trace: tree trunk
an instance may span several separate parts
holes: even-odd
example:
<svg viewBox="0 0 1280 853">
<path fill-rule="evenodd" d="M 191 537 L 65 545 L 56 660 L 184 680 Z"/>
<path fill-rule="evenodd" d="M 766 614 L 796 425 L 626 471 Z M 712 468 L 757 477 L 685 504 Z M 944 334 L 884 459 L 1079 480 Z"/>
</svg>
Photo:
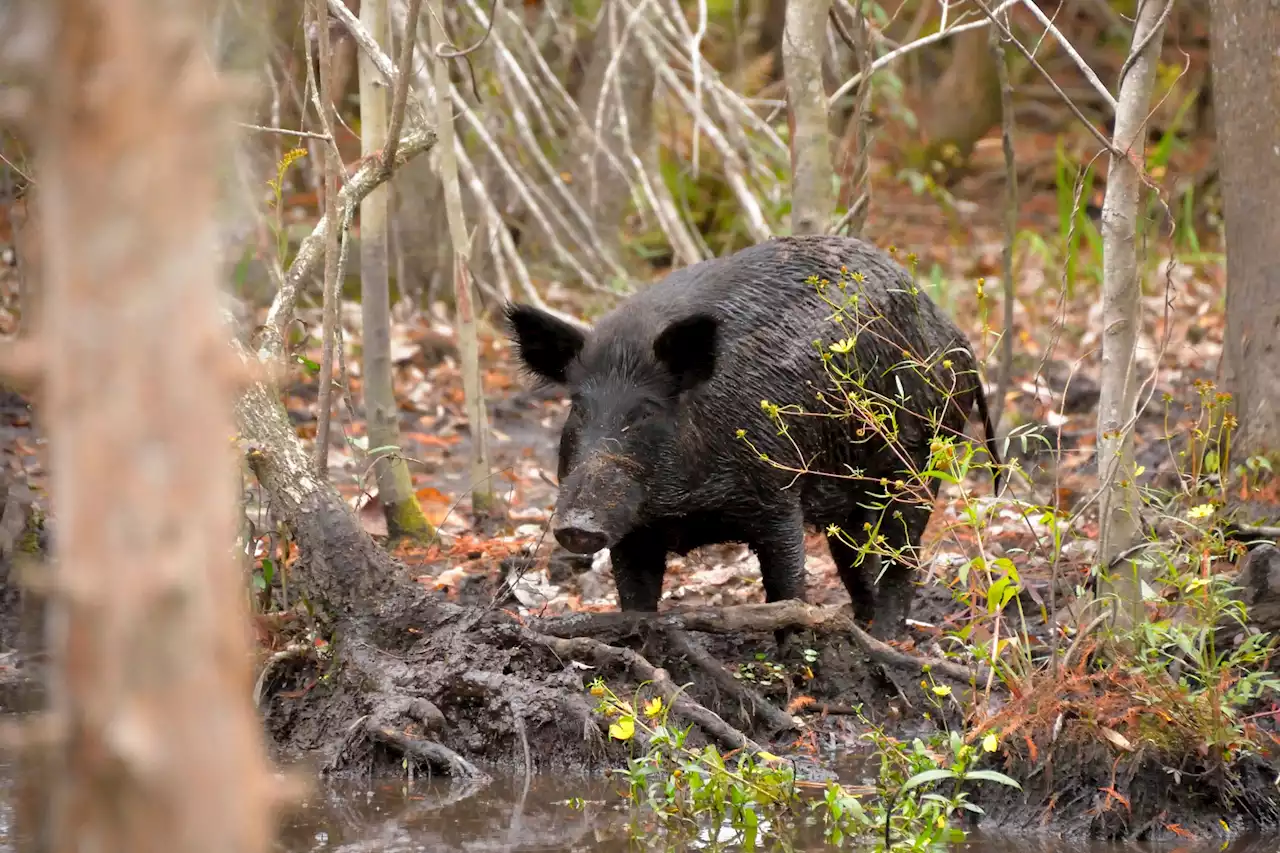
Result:
<svg viewBox="0 0 1280 853">
<path fill-rule="evenodd" d="M 396 451 L 388 451 L 381 448 L 400 448 L 398 408 L 394 395 L 390 349 L 390 327 L 391 323 L 388 256 L 389 185 L 384 184 L 372 190 L 360 206 L 360 257 L 363 340 L 362 345 L 363 387 L 370 452 L 376 452 L 375 474 L 389 534 L 392 538 L 409 537 L 425 541 L 436 533 L 418 503 L 405 458 Z M 388 105 L 387 88 L 367 54 L 361 52 L 359 60 L 362 154 L 366 158 L 380 155 L 387 142 Z M 377 40 L 386 42 L 389 29 L 386 0 L 365 0 L 361 8 L 361 21 Z"/>
<path fill-rule="evenodd" d="M 1280 62 L 1275 53 L 1280 44 L 1280 3 L 1270 0 L 1215 0 L 1211 25 L 1214 109 L 1218 139 L 1217 155 L 1221 179 L 1225 220 L 1228 283 L 1223 368 L 1224 387 L 1231 393 L 1240 428 L 1233 439 L 1232 460 L 1238 464 L 1255 455 L 1270 457 L 1275 471 L 1280 473 L 1280 350 L 1280 270 L 1275 259 L 1280 242 L 1280 150 L 1276 143 L 1280 109 Z"/>
<path fill-rule="evenodd" d="M 571 152 L 570 170 L 579 201 L 594 220 L 607 257 L 618 258 L 626 239 L 621 230 L 633 199 L 626 177 L 618 172 L 595 143 L 594 135 L 598 132 L 600 142 L 622 163 L 630 163 L 629 150 L 642 156 L 654 135 L 653 110 L 654 71 L 631 33 L 623 45 L 624 29 L 631 15 L 619 3 L 608 3 L 592 40 L 590 57 L 577 99 L 589 131 L 578 137 Z M 619 112 L 625 112 L 627 140 L 618 118 Z"/>
<path fill-rule="evenodd" d="M 773 68 L 775 74 L 782 70 L 783 64 L 782 46 L 788 7 L 792 4 L 785 0 L 757 0 L 756 6 L 752 11 L 752 23 L 758 23 L 757 34 L 754 43 L 755 56 L 770 54 L 773 58 Z"/>
<path fill-rule="evenodd" d="M 214 216 L 217 191 L 220 103 L 222 88 L 206 64 L 200 29 L 205 4 L 130 0 L 59 0 L 39 147 L 47 297 L 41 319 L 46 361 L 43 415 L 50 439 L 52 487 L 59 513 L 57 581 L 48 639 L 54 662 L 49 702 L 57 725 L 47 831 L 54 851 L 266 851 L 272 801 L 258 721 L 250 700 L 249 646 L 242 575 L 232 549 L 237 530 L 237 476 L 230 442 L 233 367 L 221 338 Z"/>
<path fill-rule="evenodd" d="M 791 0 L 786 10 L 786 27 L 782 44 L 791 136 L 792 177 L 791 182 L 791 230 L 793 234 L 821 234 L 827 231 L 835 204 L 833 178 L 832 143 L 827 108 L 827 97 L 823 80 L 822 59 L 826 52 L 826 25 L 831 0 Z"/>
<path fill-rule="evenodd" d="M 1141 324 L 1141 288 L 1136 237 L 1141 181 L 1137 165 L 1145 160 L 1145 127 L 1162 39 L 1161 2 L 1146 0 L 1139 11 L 1133 39 L 1134 48 L 1146 44 L 1121 81 L 1112 144 L 1124 156 L 1110 156 L 1102 215 L 1102 234 L 1104 254 L 1103 313 L 1097 455 L 1101 487 L 1099 563 L 1105 577 L 1101 592 L 1116 596 L 1115 626 L 1125 628 L 1142 619 L 1141 587 L 1138 562 L 1130 559 L 1111 566 L 1120 553 L 1132 545 L 1140 529 L 1140 500 L 1135 478 L 1132 433 L 1136 415 L 1137 390 L 1141 382 L 1135 367 L 1136 340 Z"/>
<path fill-rule="evenodd" d="M 340 225 L 326 230 L 323 287 L 322 355 L 318 380 L 318 422 L 315 449 L 315 467 L 322 475 L 327 474 L 329 445 L 332 422 L 335 352 L 341 293 L 340 272 L 338 268 L 340 239 L 343 233 L 340 220 L 336 218 L 337 176 L 343 167 L 333 144 L 322 143 L 323 165 L 323 207 L 328 221 Z M 332 69 L 333 57 L 326 0 L 312 0 L 313 15 L 312 21 L 319 33 L 318 63 L 319 67 L 318 84 L 322 127 L 332 140 L 336 139 L 338 125 L 335 105 Z"/>
<path fill-rule="evenodd" d="M 919 113 L 923 135 L 927 143 L 926 156 L 930 162 L 939 161 L 947 170 L 960 165 L 970 156 L 975 145 L 1000 120 L 1001 94 L 998 73 L 985 27 L 959 33 L 953 37 L 954 52 L 950 63 L 926 100 L 926 108 Z"/>
<path fill-rule="evenodd" d="M 453 250 L 453 265 L 456 329 L 465 402 L 472 442 L 470 486 L 473 512 L 478 516 L 486 515 L 493 508 L 494 494 L 488 451 L 488 425 L 479 355 L 478 332 L 470 267 L 470 243 L 464 219 L 456 153 L 454 147 L 453 111 L 450 96 L 450 84 L 447 60 L 435 54 L 431 59 L 435 70 L 434 85 L 441 146 L 440 173 L 444 186 L 449 228 Z M 432 45 L 445 45 L 449 39 L 442 26 L 443 8 L 440 0 L 430 0 Z"/>
</svg>

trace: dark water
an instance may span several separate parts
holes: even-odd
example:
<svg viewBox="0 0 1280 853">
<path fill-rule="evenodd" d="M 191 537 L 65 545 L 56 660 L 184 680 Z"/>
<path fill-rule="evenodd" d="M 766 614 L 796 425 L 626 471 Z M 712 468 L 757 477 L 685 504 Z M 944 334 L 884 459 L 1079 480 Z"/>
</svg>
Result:
<svg viewBox="0 0 1280 853">
<path fill-rule="evenodd" d="M 713 849 L 707 836 L 693 841 L 671 841 L 650 833 L 632 841 L 628 832 L 629 813 L 618 802 L 608 781 L 599 779 L 541 777 L 526 785 L 518 778 L 501 778 L 483 788 L 469 788 L 444 780 L 386 780 L 357 783 L 316 780 L 306 800 L 283 817 L 274 848 L 277 853 L 526 853 L 627 853 L 631 851 L 741 850 L 725 837 L 722 846 Z M 1165 851 L 1181 853 L 1280 853 L 1280 838 L 1246 839 L 1225 847 L 1210 843 L 1171 845 L 1088 845 L 1032 840 L 1015 840 L 972 834 L 966 843 L 952 847 L 953 853 L 1118 853 L 1122 851 Z M 784 846 L 763 824 L 760 850 L 789 850 L 801 853 L 831 850 L 818 826 L 802 827 L 788 835 Z M 13 831 L 12 795 L 15 775 L 11 765 L 0 765 L 0 853 L 10 853 L 19 847 Z"/>
<path fill-rule="evenodd" d="M 469 790 L 444 780 L 380 781 L 361 783 L 317 783 L 306 803 L 285 818 L 275 849 L 281 853 L 420 853 L 454 851 L 473 853 L 564 851 L 571 853 L 618 853 L 641 850 L 672 851 L 710 849 L 709 839 L 675 842 L 650 834 L 635 842 L 628 838 L 628 813 L 612 795 L 612 786 L 605 780 L 546 777 L 535 779 L 526 787 L 521 779 L 500 779 L 485 788 Z M 1111 853 L 1115 851 L 1178 851 L 1182 853 L 1280 853 L 1280 838 L 1242 840 L 1225 847 L 1210 843 L 1171 845 L 1095 845 L 1004 839 L 973 834 L 966 843 L 951 848 L 958 853 Z M 788 835 L 785 848 L 763 831 L 762 851 L 788 849 L 801 853 L 831 849 L 816 825 Z M 742 848 L 725 844 L 719 850 L 738 850 Z M 570 803 L 576 797 L 586 803 Z"/>
</svg>

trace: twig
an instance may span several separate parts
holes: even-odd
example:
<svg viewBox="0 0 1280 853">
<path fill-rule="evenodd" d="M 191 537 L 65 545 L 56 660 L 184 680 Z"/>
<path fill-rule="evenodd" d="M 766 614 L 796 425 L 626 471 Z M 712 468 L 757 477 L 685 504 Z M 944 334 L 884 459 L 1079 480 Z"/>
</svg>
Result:
<svg viewBox="0 0 1280 853">
<path fill-rule="evenodd" d="M 1079 55 L 1070 42 L 1044 13 L 1033 0 L 1022 0 L 1022 4 L 1040 21 L 1075 63 L 1088 81 L 1106 102 L 1114 113 L 1117 108 L 1117 103 L 1115 98 L 1084 59 Z M 1123 68 L 1119 77 L 1122 82 L 1125 72 Z"/>
<path fill-rule="evenodd" d="M 337 203 L 341 215 L 332 220 L 326 215 L 317 222 L 312 231 L 302 242 L 268 311 L 258 349 L 260 357 L 278 358 L 284 355 L 285 328 L 292 319 L 299 289 L 302 283 L 314 277 L 324 257 L 323 250 L 331 222 L 335 220 L 340 223 L 348 219 L 359 204 L 370 192 L 390 178 L 378 162 L 370 161 L 361 166 L 346 182 L 337 195 Z M 432 148 L 438 140 L 435 131 L 425 126 L 413 131 L 402 139 L 397 152 L 396 167 L 400 166 Z"/>
<path fill-rule="evenodd" d="M 1246 535 L 1270 538 L 1280 538 L 1280 526 L 1258 526 L 1239 524 L 1230 524 L 1231 528 Z"/>
<path fill-rule="evenodd" d="M 491 35 L 498 10 L 500 0 L 494 0 L 489 17 L 489 21 L 483 34 L 476 43 L 467 48 L 455 50 L 451 46 L 446 47 L 444 43 L 435 47 L 435 53 L 439 58 L 449 59 L 466 57 L 484 45 Z"/>
<path fill-rule="evenodd" d="M 490 154 L 534 219 L 548 238 L 549 245 L 561 260 L 582 278 L 584 284 L 593 289 L 603 292 L 610 292 L 600 278 L 582 264 L 577 257 L 566 248 L 548 217 L 549 213 L 570 236 L 575 238 L 584 254 L 595 254 L 590 244 L 575 233 L 556 206 L 541 204 L 536 196 L 533 182 L 524 180 L 520 172 L 506 155 L 483 121 L 465 101 L 451 82 L 447 94 L 452 100 L 455 108 Z M 625 278 L 625 270 L 614 268 L 615 274 Z M 455 143 L 455 150 L 461 147 Z"/>
<path fill-rule="evenodd" d="M 328 0 L 329 12 L 334 15 L 372 61 L 375 67 L 388 85 L 398 87 L 399 73 L 388 55 L 381 49 L 376 40 L 360 22 L 358 18 L 350 11 L 342 0 Z M 427 110 L 417 97 L 409 101 L 406 87 L 406 106 L 411 105 L 417 117 L 426 123 Z M 405 38 L 417 38 L 406 29 Z"/>
<path fill-rule="evenodd" d="M 422 0 L 409 0 L 404 28 L 403 41 L 399 58 L 399 72 L 396 79 L 392 108 L 387 134 L 387 141 L 382 158 L 382 169 L 389 172 L 394 161 L 405 114 L 413 54 L 417 41 L 416 30 Z"/>
<path fill-rule="evenodd" d="M 833 105 L 852 90 L 865 76 L 869 76 L 903 56 L 914 51 L 963 32 L 988 26 L 989 21 L 976 21 L 955 26 L 909 42 L 885 54 L 871 64 L 870 68 L 861 70 L 840 86 L 828 99 L 829 105 Z M 1004 0 L 995 11 L 998 12 L 1023 0 Z"/>
<path fill-rule="evenodd" d="M 500 257 L 505 257 L 511 264 L 526 299 L 536 307 L 583 331 L 589 329 L 588 325 L 575 315 L 563 312 L 548 305 L 542 300 L 520 255 L 509 230 L 506 226 L 497 207 L 487 193 L 475 167 L 465 150 L 459 150 L 458 163 L 461 177 L 465 178 L 486 219 L 490 232 L 494 234 L 502 251 Z"/>
<path fill-rule="evenodd" d="M 869 195 L 864 191 L 840 219 L 831 228 L 828 233 L 831 234 L 839 234 L 849 228 L 852 224 L 863 213 L 869 202 Z"/>
<path fill-rule="evenodd" d="M 697 0 L 698 16 L 698 26 L 693 36 L 689 50 L 691 60 L 693 64 L 692 86 L 696 107 L 694 114 L 694 123 L 692 135 L 691 163 L 693 179 L 697 180 L 699 176 L 700 158 L 700 144 L 701 126 L 706 117 L 702 107 L 704 66 L 701 55 L 702 43 L 707 31 L 708 21 L 708 13 L 707 0 Z"/>
<path fill-rule="evenodd" d="M 1041 65 L 1032 52 L 1028 50 L 996 16 L 997 13 L 1010 4 L 1006 2 L 993 11 L 989 9 L 983 0 L 974 0 L 974 2 L 994 25 L 999 28 L 1003 36 L 1013 43 L 1032 66 L 1041 74 L 1079 121 L 1084 125 L 1106 150 L 1116 156 L 1124 157 L 1123 152 L 1119 152 L 1108 138 L 1088 119 L 1074 102 L 1062 89 L 1050 73 Z"/>
<path fill-rule="evenodd" d="M 1155 24 L 1131 50 L 1129 55 L 1123 64 L 1118 75 L 1117 84 L 1118 89 L 1122 86 L 1127 75 L 1135 63 L 1143 54 L 1150 41 L 1160 33 L 1170 14 L 1174 5 L 1173 0 L 1166 0 L 1166 5 Z M 1154 0 L 1140 0 L 1140 2 L 1154 2 Z"/>
<path fill-rule="evenodd" d="M 237 126 L 250 130 L 261 132 L 292 136 L 296 137 L 313 139 L 328 142 L 330 138 L 326 134 L 259 125 L 241 122 L 236 122 Z"/>
<path fill-rule="evenodd" d="M 758 201 L 752 193 L 744 177 L 742 160 L 715 125 L 708 123 L 704 127 L 707 137 L 721 157 L 725 178 L 741 205 L 747 228 L 754 240 L 762 241 L 770 239 L 773 235 Z M 661 80 L 677 97 L 687 110 L 697 110 L 697 104 L 669 65 L 661 61 L 657 46 L 644 33 L 640 33 L 640 44 Z"/>
<path fill-rule="evenodd" d="M 1062 671 L 1070 671 L 1075 658 L 1085 639 L 1093 634 L 1100 626 L 1111 618 L 1111 609 L 1105 609 L 1102 613 L 1098 614 L 1086 625 L 1079 631 L 1063 659 Z"/>
</svg>

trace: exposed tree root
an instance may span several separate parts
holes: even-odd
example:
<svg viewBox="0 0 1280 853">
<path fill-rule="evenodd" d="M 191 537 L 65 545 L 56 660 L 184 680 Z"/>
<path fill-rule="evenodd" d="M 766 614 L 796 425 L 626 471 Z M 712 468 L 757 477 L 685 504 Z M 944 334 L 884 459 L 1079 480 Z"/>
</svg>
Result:
<svg viewBox="0 0 1280 853">
<path fill-rule="evenodd" d="M 368 736 L 376 741 L 399 750 L 408 758 L 439 768 L 446 770 L 451 777 L 479 782 L 488 782 L 490 777 L 458 754 L 437 742 L 411 736 L 399 731 L 378 726 L 369 721 L 365 729 Z"/>
<path fill-rule="evenodd" d="M 620 664 L 626 667 L 638 680 L 650 682 L 677 715 L 695 724 L 723 746 L 732 749 L 746 748 L 753 751 L 760 751 L 760 745 L 716 714 L 683 694 L 662 668 L 656 667 L 643 657 L 630 649 L 609 645 L 588 637 L 564 638 L 541 636 L 541 641 L 563 658 L 584 658 L 593 660 L 599 665 Z"/>
<path fill-rule="evenodd" d="M 555 689 L 512 676 L 497 673 L 468 671 L 458 676 L 458 684 L 454 691 L 463 694 L 466 688 L 474 689 L 477 695 L 484 693 L 497 697 L 508 704 L 515 722 L 516 733 L 522 739 L 522 750 L 527 750 L 528 745 L 523 722 L 524 709 L 531 701 L 544 701 L 561 705 L 567 713 L 581 724 L 584 741 L 593 747 L 599 747 L 604 742 L 604 733 L 596 721 L 594 711 L 582 695 Z"/>
<path fill-rule="evenodd" d="M 630 612 L 584 613 L 544 620 L 535 625 L 539 632 L 554 636 L 608 638 L 612 641 L 637 634 L 644 628 L 671 629 L 721 634 L 777 631 L 784 628 L 796 628 L 848 635 L 872 661 L 917 674 L 930 670 L 964 683 L 985 681 L 989 673 L 987 667 L 976 663 L 972 670 L 952 662 L 903 652 L 872 636 L 855 623 L 847 607 L 817 606 L 793 600 L 774 603 L 741 605 L 723 608 L 674 611 L 659 614 Z"/>
<path fill-rule="evenodd" d="M 663 627 L 662 634 L 672 653 L 683 657 L 710 677 L 718 689 L 737 699 L 744 714 L 755 717 L 765 724 L 771 734 L 798 729 L 800 725 L 799 721 L 767 701 L 754 689 L 733 678 L 722 663 L 690 641 L 686 634 L 672 627 Z"/>
<path fill-rule="evenodd" d="M 287 661 L 309 657 L 312 653 L 312 648 L 306 644 L 296 643 L 272 654 L 265 662 L 255 682 L 253 690 L 253 699 L 256 709 L 261 707 L 263 692 L 268 679 L 278 666 Z"/>
</svg>

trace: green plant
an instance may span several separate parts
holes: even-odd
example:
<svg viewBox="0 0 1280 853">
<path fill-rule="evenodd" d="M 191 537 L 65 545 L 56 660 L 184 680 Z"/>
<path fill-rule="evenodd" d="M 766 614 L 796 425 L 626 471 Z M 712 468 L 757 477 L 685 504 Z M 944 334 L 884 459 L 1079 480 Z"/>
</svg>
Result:
<svg viewBox="0 0 1280 853">
<path fill-rule="evenodd" d="M 1241 712 L 1267 691 L 1280 691 L 1280 682 L 1269 671 L 1276 640 L 1268 634 L 1248 630 L 1248 613 L 1235 585 L 1221 567 L 1243 556 L 1245 546 L 1226 537 L 1218 519 L 1228 500 L 1226 471 L 1230 471 L 1231 436 L 1237 423 L 1229 408 L 1230 395 L 1217 391 L 1213 382 L 1196 380 L 1199 412 L 1192 428 L 1183 430 L 1188 445 L 1171 456 L 1180 475 L 1181 489 L 1170 496 L 1148 491 L 1148 502 L 1159 506 L 1168 524 L 1184 533 L 1170 544 L 1151 542 L 1144 560 L 1154 576 L 1143 592 L 1151 616 L 1122 638 L 1135 650 L 1127 663 L 1148 682 L 1169 688 L 1158 699 L 1167 706 L 1170 689 L 1178 699 L 1179 722 L 1196 741 L 1196 747 L 1220 749 L 1227 754 L 1250 747 L 1252 739 L 1241 723 Z M 1245 639 L 1238 646 L 1221 648 L 1218 640 L 1225 625 L 1243 632 Z M 1172 399 L 1166 394 L 1166 430 L 1172 434 L 1169 409 Z M 1250 461 L 1263 468 L 1256 460 L 1246 460 L 1242 473 L 1248 474 Z"/>
<path fill-rule="evenodd" d="M 926 741 L 917 738 L 909 744 L 900 743 L 858 716 L 870 728 L 866 736 L 880 765 L 875 789 L 828 783 L 816 797 L 796 781 L 791 763 L 768 752 L 738 752 L 732 760 L 710 745 L 695 750 L 686 744 L 690 729 L 678 729 L 669 723 L 670 705 L 658 696 L 643 700 L 639 686 L 634 702 L 622 700 L 598 678 L 588 689 L 600 701 L 596 709 L 611 719 L 610 738 L 634 744 L 641 739 L 645 747 L 614 773 L 625 782 L 624 800 L 663 827 L 672 840 L 686 839 L 704 830 L 715 846 L 728 842 L 751 852 L 761 845 L 764 826 L 774 838 L 784 838 L 788 826 L 800 821 L 804 806 L 822 822 L 825 836 L 836 845 L 855 838 L 877 851 L 924 850 L 965 835 L 952 821 L 960 810 L 982 813 L 968 798 L 964 787 L 980 780 L 1019 788 L 1018 783 L 1002 773 L 973 767 L 981 752 L 956 733 L 941 733 Z M 994 735 L 981 742 L 981 751 L 992 752 L 998 747 Z M 936 685 L 933 694 L 942 700 L 949 692 Z"/>
<path fill-rule="evenodd" d="M 282 270 L 288 266 L 288 232 L 284 223 L 283 196 L 285 176 L 292 165 L 307 155 L 307 149 L 298 147 L 285 152 L 276 166 L 276 176 L 267 183 L 272 192 L 271 205 L 275 212 L 275 216 L 271 223 L 271 228 L 277 244 L 277 260 Z"/>
<path fill-rule="evenodd" d="M 1102 282 L 1101 260 L 1103 255 L 1101 236 L 1097 228 L 1087 215 L 1085 206 L 1092 193 L 1095 176 L 1092 163 L 1079 170 L 1067 157 L 1062 139 L 1058 138 L 1055 150 L 1055 182 L 1059 229 L 1057 237 L 1056 253 L 1065 267 L 1066 292 L 1069 299 L 1074 297 L 1078 275 L 1082 239 L 1087 242 L 1090 262 L 1085 271 L 1097 286 Z"/>
</svg>

